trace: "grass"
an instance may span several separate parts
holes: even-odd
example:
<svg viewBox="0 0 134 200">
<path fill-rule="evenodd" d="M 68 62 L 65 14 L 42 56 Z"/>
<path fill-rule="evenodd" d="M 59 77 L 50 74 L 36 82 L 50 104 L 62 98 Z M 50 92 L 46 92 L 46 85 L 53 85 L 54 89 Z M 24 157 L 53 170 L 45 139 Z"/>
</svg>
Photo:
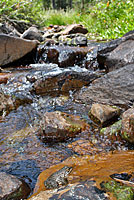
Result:
<svg viewBox="0 0 134 200">
<path fill-rule="evenodd" d="M 62 10 L 55 11 L 53 10 L 44 11 L 43 9 L 41 0 L 34 0 L 31 2 L 26 0 L 22 1 L 23 4 L 16 1 L 15 0 L 9 1 L 7 0 L 8 4 L 6 4 L 4 0 L 3 3 L 4 7 L 0 7 L 0 12 L 6 14 L 11 16 L 9 17 L 15 17 L 21 19 L 28 20 L 32 19 L 32 21 L 41 26 L 49 26 L 50 24 L 59 25 L 66 25 L 75 23 L 79 23 L 83 25 L 88 28 L 89 34 L 90 39 L 114 39 L 120 37 L 127 32 L 134 29 L 134 5 L 133 0 L 113 0 L 107 1 L 105 0 L 99 1 L 95 4 L 88 4 L 85 10 L 82 13 L 80 10 L 76 9 L 69 10 L 66 12 Z M 11 3 L 14 1 L 14 6 L 11 6 Z"/>
</svg>

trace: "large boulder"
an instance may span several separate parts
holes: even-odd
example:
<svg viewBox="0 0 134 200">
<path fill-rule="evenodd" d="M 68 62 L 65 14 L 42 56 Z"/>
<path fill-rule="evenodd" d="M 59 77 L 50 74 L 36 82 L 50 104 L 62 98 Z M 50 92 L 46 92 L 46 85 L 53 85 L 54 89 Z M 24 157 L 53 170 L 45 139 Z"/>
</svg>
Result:
<svg viewBox="0 0 134 200">
<path fill-rule="evenodd" d="M 76 135 L 86 129 L 88 126 L 84 121 L 80 120 L 80 117 L 67 114 L 59 111 L 54 111 L 56 112 L 46 112 L 44 116 L 40 122 L 40 126 L 39 135 L 41 139 L 41 140 L 49 142 L 58 142 L 65 141 L 66 139 L 75 137 Z"/>
<path fill-rule="evenodd" d="M 131 40 L 125 40 L 127 41 L 123 42 L 116 48 L 110 53 L 106 59 L 106 60 L 105 64 L 110 71 L 114 70 L 112 69 L 117 69 L 122 67 L 128 64 L 134 63 L 134 40 L 130 39 Z"/>
<path fill-rule="evenodd" d="M 25 40 L 20 38 L 9 36 L 4 34 L 0 34 L 0 42 L 1 46 L 0 51 L 0 66 L 3 66 L 10 63 L 15 61 L 21 58 L 27 54 L 29 53 L 36 48 L 38 43 L 37 41 L 33 41 Z"/>
<path fill-rule="evenodd" d="M 79 92 L 77 92 L 74 96 L 77 102 L 83 103 L 90 106 L 94 103 L 99 103 L 111 105 L 117 105 L 123 108 L 127 108 L 126 109 L 133 103 L 134 95 L 133 91 L 134 89 L 134 64 L 130 64 L 122 68 L 109 73 L 100 78 L 91 83 L 93 84 L 88 87 L 83 89 Z"/>
<path fill-rule="evenodd" d="M 12 175 L 7 174 L 4 172 L 0 172 L 0 200 L 21 200 L 22 198 L 26 198 L 30 192 L 30 188 L 23 182 L 19 180 L 19 179 Z"/>
<path fill-rule="evenodd" d="M 131 108 L 129 109 L 123 113 L 122 118 L 122 123 L 121 136 L 126 140 L 129 142 L 134 144 L 134 108 Z"/>
</svg>

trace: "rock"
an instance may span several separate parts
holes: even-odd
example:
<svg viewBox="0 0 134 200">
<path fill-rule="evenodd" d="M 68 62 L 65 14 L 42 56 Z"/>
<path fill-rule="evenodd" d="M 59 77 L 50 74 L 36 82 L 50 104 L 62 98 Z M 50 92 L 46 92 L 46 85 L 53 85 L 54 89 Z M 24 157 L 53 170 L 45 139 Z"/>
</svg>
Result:
<svg viewBox="0 0 134 200">
<path fill-rule="evenodd" d="M 99 149 L 96 148 L 93 143 L 87 140 L 78 140 L 70 144 L 68 144 L 68 148 L 72 149 L 74 152 L 80 155 L 92 155 L 96 154 L 100 152 Z"/>
<path fill-rule="evenodd" d="M 24 32 L 21 36 L 22 38 L 32 40 L 37 40 L 41 42 L 43 41 L 43 38 L 41 34 L 38 29 L 34 26 L 31 27 Z"/>
<path fill-rule="evenodd" d="M 123 37 L 133 34 L 134 34 L 134 30 L 132 30 L 123 35 Z"/>
<path fill-rule="evenodd" d="M 14 103 L 12 99 L 9 95 L 5 95 L 1 90 L 0 92 L 0 116 L 5 115 L 5 113 L 8 113 L 15 108 L 15 107 Z"/>
<path fill-rule="evenodd" d="M 7 174 L 4 172 L 0 172 L 0 199 L 3 200 L 8 200 L 6 199 L 10 200 L 14 199 L 15 200 L 21 200 L 22 198 L 26 198 L 30 192 L 30 188 L 25 183 L 20 181 L 19 179 L 12 175 Z"/>
<path fill-rule="evenodd" d="M 134 194 L 133 188 L 131 187 L 123 186 L 119 183 L 115 181 L 108 181 L 110 182 L 105 182 L 101 183 L 101 188 L 105 190 L 107 192 L 112 192 L 114 196 L 115 196 L 117 200 L 133 200 Z"/>
<path fill-rule="evenodd" d="M 49 73 L 45 73 L 43 77 L 37 78 L 33 86 L 33 92 L 34 90 L 36 94 L 46 94 L 55 95 L 55 91 L 57 96 L 57 94 L 60 94 L 64 93 L 66 94 L 71 90 L 76 90 L 80 88 L 84 85 L 87 85 L 100 76 L 100 75 L 94 72 L 89 72 L 88 70 L 75 66 L 77 67 L 64 69 L 58 68 L 58 67 L 53 70 L 48 72 Z M 29 80 L 33 80 L 34 78 L 33 76 L 29 75 L 28 78 Z"/>
<path fill-rule="evenodd" d="M 40 137 L 42 141 L 51 142 L 59 142 L 67 140 L 67 139 L 75 137 L 76 135 L 86 129 L 88 126 L 84 121 L 80 120 L 80 117 L 67 114 L 59 111 L 54 111 L 56 112 L 46 112 L 44 116 L 40 122 L 40 124 L 39 137 Z"/>
<path fill-rule="evenodd" d="M 134 144 L 134 108 L 131 108 L 129 109 L 123 113 L 122 118 L 122 124 L 121 137 L 125 139 L 127 141 Z"/>
<path fill-rule="evenodd" d="M 91 200 L 108 200 L 108 195 L 104 194 L 106 193 L 104 192 L 98 188 L 97 187 L 95 183 L 95 181 L 89 180 L 85 181 L 82 181 L 76 184 L 72 184 L 68 186 L 60 188 L 59 190 L 55 191 L 56 190 L 46 191 L 41 192 L 36 196 L 29 199 L 32 200 L 39 200 L 50 199 L 55 200 L 53 199 L 66 200 L 77 200 L 82 199 Z"/>
<path fill-rule="evenodd" d="M 90 47 L 79 47 L 61 46 L 55 46 L 47 47 L 43 45 L 39 46 L 38 50 L 40 54 L 40 61 L 42 61 L 52 63 L 58 64 L 61 67 L 73 66 L 75 63 L 75 65 L 81 63 L 82 63 L 82 61 L 88 52 L 92 50 L 91 49 Z"/>
<path fill-rule="evenodd" d="M 0 73 L 0 84 L 4 83 L 5 85 L 7 83 L 8 79 L 12 76 L 11 73 Z"/>
<path fill-rule="evenodd" d="M 29 185 L 32 190 L 34 189 L 37 179 L 38 175 L 42 172 L 41 171 L 37 164 L 35 160 L 33 160 L 33 158 L 31 159 L 21 160 L 13 162 L 8 163 L 4 169 L 1 169 L 0 167 L 0 171 L 5 172 L 8 174 L 13 175 L 17 177 L 20 177 L 21 179 L 22 180 Z M 22 144 L 20 144 L 21 146 L 22 148 Z"/>
<path fill-rule="evenodd" d="M 21 58 L 30 52 L 37 47 L 37 41 L 30 41 L 22 39 L 16 37 L 12 37 L 4 34 L 0 34 L 0 42 L 1 46 L 0 51 L 0 66 L 3 66 L 10 63 L 15 61 Z"/>
<path fill-rule="evenodd" d="M 90 111 L 89 112 L 89 116 L 94 120 L 97 122 L 99 121 L 102 125 L 108 123 L 109 121 L 118 117 L 120 112 L 118 108 L 115 106 L 111 106 L 102 104 L 94 103 L 92 106 Z"/>
<path fill-rule="evenodd" d="M 107 134 L 112 135 L 116 134 L 116 135 L 120 134 L 121 130 L 121 124 L 122 126 L 121 120 L 120 120 L 116 122 L 110 126 L 106 127 L 107 128 L 103 128 L 100 130 L 100 134 L 104 134 L 105 136 Z"/>
<path fill-rule="evenodd" d="M 134 63 L 134 40 L 130 39 L 131 40 L 125 40 L 127 41 L 123 42 L 107 56 L 105 64 L 110 71 L 114 69 L 118 69 L 128 64 Z"/>
<path fill-rule="evenodd" d="M 63 32 L 62 30 L 62 34 L 65 35 L 77 33 L 81 33 L 85 34 L 88 33 L 88 30 L 81 25 L 79 24 L 73 24 L 68 26 L 67 26 Z"/>
<path fill-rule="evenodd" d="M 13 26 L 8 24 L 9 23 L 0 23 L 0 34 L 7 34 L 11 36 L 13 36 L 20 37 L 21 35 Z"/>
<path fill-rule="evenodd" d="M 125 109 L 129 108 L 130 105 L 132 105 L 134 97 L 134 93 L 132 92 L 134 88 L 134 64 L 130 64 L 132 65 L 128 65 L 122 68 L 109 73 L 100 78 L 91 83 L 93 84 L 88 87 L 89 88 L 85 88 L 78 92 L 74 94 L 75 101 L 82 103 L 86 105 L 90 105 L 90 106 L 94 103 L 100 103 L 110 105 L 115 105 Z"/>
</svg>

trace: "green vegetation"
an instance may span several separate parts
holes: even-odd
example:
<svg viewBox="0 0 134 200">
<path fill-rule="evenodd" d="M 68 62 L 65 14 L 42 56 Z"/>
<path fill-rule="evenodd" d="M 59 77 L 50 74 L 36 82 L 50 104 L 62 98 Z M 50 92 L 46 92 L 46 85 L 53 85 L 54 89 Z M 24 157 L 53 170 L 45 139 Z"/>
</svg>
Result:
<svg viewBox="0 0 134 200">
<path fill-rule="evenodd" d="M 78 23 L 82 24 L 88 28 L 89 32 L 89 38 L 94 39 L 111 39 L 120 37 L 127 32 L 134 29 L 134 5 L 133 0 L 113 0 L 105 1 L 107 0 L 95 1 L 91 0 L 86 2 L 86 6 L 83 8 L 80 7 L 82 1 L 74 0 L 72 5 L 72 9 L 68 9 L 66 12 L 63 10 L 47 10 L 46 5 L 44 6 L 43 0 L 15 0 L 1 0 L 0 7 L 0 15 L 6 15 L 10 18 L 21 19 L 37 24 L 41 26 L 47 26 L 51 24 L 65 25 L 74 23 Z"/>
<path fill-rule="evenodd" d="M 133 188 L 125 185 L 121 185 L 121 184 L 115 181 L 108 181 L 110 182 L 105 182 L 101 183 L 101 187 L 107 192 L 112 192 L 116 198 L 118 200 L 133 200 L 134 196 L 134 193 Z"/>
</svg>

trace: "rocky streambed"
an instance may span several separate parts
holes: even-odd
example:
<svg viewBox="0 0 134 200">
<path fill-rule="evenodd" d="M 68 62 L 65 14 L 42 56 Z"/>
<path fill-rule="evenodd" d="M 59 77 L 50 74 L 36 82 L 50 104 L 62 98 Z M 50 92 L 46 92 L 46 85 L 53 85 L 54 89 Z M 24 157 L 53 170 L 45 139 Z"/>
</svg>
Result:
<svg viewBox="0 0 134 200">
<path fill-rule="evenodd" d="M 0 76 L 0 178 L 0 199 L 29 199 L 33 200 L 52 199 L 90 199 L 94 200 L 105 199 L 120 199 L 125 200 L 134 198 L 134 109 L 133 105 L 134 99 L 134 36 L 133 31 L 118 39 L 106 42 L 96 42 L 90 40 L 86 29 L 80 25 L 72 25 L 68 27 L 55 26 L 51 26 L 40 31 L 35 27 L 28 28 L 23 25 L 27 30 L 22 32 L 9 24 L 2 22 L 0 29 L 0 39 L 1 43 L 0 54 L 0 65 L 1 69 Z M 8 182 L 8 190 L 6 186 Z"/>
</svg>

